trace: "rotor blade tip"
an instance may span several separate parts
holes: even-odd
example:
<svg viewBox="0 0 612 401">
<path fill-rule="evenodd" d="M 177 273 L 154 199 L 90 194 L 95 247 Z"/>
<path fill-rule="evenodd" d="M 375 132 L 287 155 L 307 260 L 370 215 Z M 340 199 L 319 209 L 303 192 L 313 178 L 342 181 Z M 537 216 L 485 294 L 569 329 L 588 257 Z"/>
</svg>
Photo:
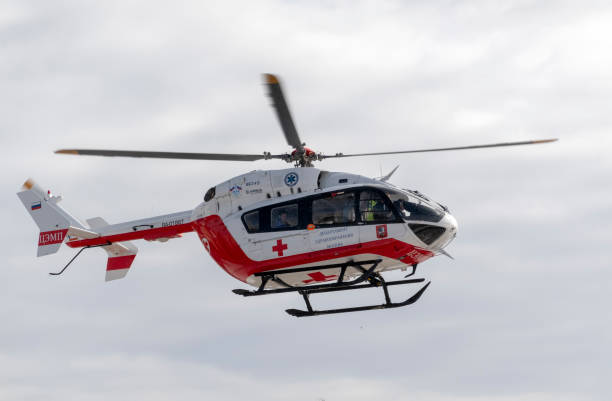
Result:
<svg viewBox="0 0 612 401">
<path fill-rule="evenodd" d="M 264 74 L 264 78 L 266 83 L 269 84 L 279 84 L 278 79 L 275 75 L 271 74 Z"/>
<path fill-rule="evenodd" d="M 79 154 L 77 150 L 69 149 L 59 149 L 61 150 L 57 150 L 53 153 L 60 154 Z"/>
<path fill-rule="evenodd" d="M 534 143 L 547 143 L 554 142 L 558 141 L 558 138 L 554 138 L 550 139 L 538 140 L 534 141 Z"/>
</svg>

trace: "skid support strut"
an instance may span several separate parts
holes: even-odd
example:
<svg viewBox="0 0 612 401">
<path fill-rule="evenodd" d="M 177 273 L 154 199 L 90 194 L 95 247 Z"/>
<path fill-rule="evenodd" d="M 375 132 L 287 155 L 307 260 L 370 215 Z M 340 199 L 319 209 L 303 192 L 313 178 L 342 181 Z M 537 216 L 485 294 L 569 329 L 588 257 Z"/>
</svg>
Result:
<svg viewBox="0 0 612 401">
<path fill-rule="evenodd" d="M 419 291 L 403 302 L 392 302 L 387 287 L 397 285 L 404 285 L 425 282 L 423 278 L 386 282 L 382 276 L 374 270 L 380 263 L 382 259 L 359 262 L 349 262 L 338 264 L 311 267 L 288 269 L 283 270 L 257 273 L 254 275 L 261 278 L 261 284 L 257 290 L 251 291 L 243 289 L 234 289 L 233 293 L 247 297 L 292 292 L 298 292 L 304 299 L 306 310 L 286 309 L 287 313 L 293 316 L 300 317 L 352 312 L 379 309 L 397 308 L 415 303 L 425 291 L 431 282 L 426 283 Z M 381 304 L 324 310 L 314 310 L 308 297 L 312 294 L 363 289 L 373 287 L 381 287 L 384 293 L 385 303 Z M 292 273 L 327 270 L 328 269 L 341 269 L 337 279 L 334 283 L 319 284 L 295 287 L 286 283 L 280 276 Z M 361 272 L 357 278 L 350 281 L 345 281 L 346 270 L 350 267 Z M 284 288 L 266 289 L 267 284 L 272 282 Z"/>
</svg>

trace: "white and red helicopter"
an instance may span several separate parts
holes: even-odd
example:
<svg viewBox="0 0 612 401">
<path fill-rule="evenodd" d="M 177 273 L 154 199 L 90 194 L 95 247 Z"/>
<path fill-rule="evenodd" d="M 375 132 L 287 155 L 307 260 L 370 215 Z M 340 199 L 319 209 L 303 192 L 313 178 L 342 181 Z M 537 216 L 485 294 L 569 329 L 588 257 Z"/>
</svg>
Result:
<svg viewBox="0 0 612 401">
<path fill-rule="evenodd" d="M 251 161 L 262 159 L 279 159 L 295 165 L 290 169 L 253 171 L 230 179 L 210 188 L 204 196 L 204 201 L 191 210 L 110 225 L 100 217 L 89 218 L 84 224 L 57 204 L 61 199 L 28 179 L 18 196 L 40 229 L 37 256 L 54 254 L 64 241 L 68 247 L 81 249 L 60 272 L 49 274 L 60 275 L 84 249 L 99 247 L 107 251 L 106 281 L 125 277 L 139 250 L 131 241 L 140 239 L 163 242 L 189 232 L 195 232 L 212 258 L 231 276 L 256 288 L 252 290 L 238 289 L 233 292 L 245 297 L 297 291 L 304 298 L 306 310 L 288 309 L 287 313 L 297 317 L 407 306 L 417 301 L 430 283 L 426 284 L 404 302 L 391 302 L 388 286 L 425 282 L 423 278 L 386 281 L 380 273 L 394 269 L 411 270 L 406 277 L 414 275 L 419 264 L 436 255 L 449 255 L 443 250 L 457 234 L 457 222 L 446 207 L 413 190 L 402 189 L 387 182 L 395 169 L 385 176 L 375 179 L 349 173 L 325 171 L 313 167 L 313 162 L 331 158 L 441 151 L 535 144 L 556 141 L 551 139 L 444 148 L 373 153 L 324 155 L 306 147 L 298 135 L 277 76 L 265 74 L 264 79 L 287 142 L 295 150 L 284 154 L 219 154 L 77 149 L 63 149 L 55 152 L 64 154 L 210 160 Z M 309 299 L 310 294 L 370 288 L 380 287 L 386 299 L 382 304 L 314 311 Z"/>
</svg>

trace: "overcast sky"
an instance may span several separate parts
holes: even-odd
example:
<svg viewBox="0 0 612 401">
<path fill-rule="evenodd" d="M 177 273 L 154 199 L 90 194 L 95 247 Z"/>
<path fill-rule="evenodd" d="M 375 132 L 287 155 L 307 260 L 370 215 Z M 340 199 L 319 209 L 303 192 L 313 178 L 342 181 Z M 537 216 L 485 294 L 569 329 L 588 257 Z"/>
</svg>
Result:
<svg viewBox="0 0 612 401">
<path fill-rule="evenodd" d="M 5 224 L 0 243 L 5 260 L 0 270 L 0 400 L 338 400 L 510 401 L 607 400 L 612 398 L 611 244 L 612 164 L 612 7 L 605 2 L 533 1 L 480 2 L 436 1 L 260 1 L 256 2 L 154 1 L 4 1 L 0 2 L 0 74 L 1 218 Z M 260 73 L 279 73 L 302 140 L 318 151 L 328 153 L 400 150 L 559 137 L 558 143 L 526 147 L 323 161 L 318 168 L 376 176 L 400 165 L 391 182 L 418 190 L 449 206 L 459 223 L 459 234 L 447 250 L 456 260 L 439 257 L 422 264 L 419 274 L 433 282 L 419 302 L 409 308 L 300 319 L 285 315 L 284 308 L 302 306 L 295 294 L 246 300 L 231 293 L 232 288 L 247 288 L 216 266 L 193 233 L 165 244 L 138 242 L 140 251 L 126 279 L 104 283 L 105 252 L 88 250 L 60 278 L 46 275 L 61 268 L 75 252 L 64 246 L 56 255 L 36 259 L 37 229 L 15 194 L 28 176 L 64 197 L 63 206 L 81 219 L 100 215 L 112 223 L 194 208 L 208 187 L 252 169 L 287 168 L 280 160 L 245 163 L 70 157 L 51 153 L 62 147 L 249 153 L 289 151 L 264 91 Z M 380 300 L 378 294 L 312 297 L 318 307 Z M 400 289 L 393 293 L 400 299 L 410 294 Z"/>
</svg>

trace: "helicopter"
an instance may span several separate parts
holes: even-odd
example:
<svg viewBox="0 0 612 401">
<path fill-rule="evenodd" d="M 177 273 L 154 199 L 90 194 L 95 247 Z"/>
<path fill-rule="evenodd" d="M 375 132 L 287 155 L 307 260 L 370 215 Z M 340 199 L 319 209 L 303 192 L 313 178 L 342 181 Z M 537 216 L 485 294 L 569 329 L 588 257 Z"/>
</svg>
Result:
<svg viewBox="0 0 612 401">
<path fill-rule="evenodd" d="M 290 153 L 234 154 L 81 149 L 59 149 L 57 154 L 227 161 L 281 160 L 294 165 L 288 169 L 252 171 L 229 179 L 208 189 L 202 202 L 190 210 L 109 225 L 102 217 L 94 217 L 82 222 L 58 205 L 61 199 L 28 178 L 18 196 L 40 230 L 37 252 L 38 257 L 56 253 L 63 243 L 79 251 L 60 271 L 49 274 L 60 275 L 85 249 L 101 248 L 107 252 L 106 282 L 126 277 L 139 250 L 131 241 L 138 240 L 165 242 L 191 232 L 196 233 L 206 251 L 219 266 L 236 279 L 249 285 L 254 289 L 233 289 L 234 294 L 246 297 L 295 292 L 303 298 L 306 309 L 286 309 L 287 314 L 300 317 L 403 307 L 417 302 L 431 283 L 422 278 L 414 278 L 418 265 L 435 256 L 442 255 L 451 256 L 444 250 L 457 235 L 458 225 L 448 207 L 415 190 L 398 187 L 388 182 L 397 167 L 385 176 L 374 178 L 343 172 L 331 172 L 314 167 L 314 163 L 327 159 L 501 147 L 548 143 L 558 139 L 547 139 L 442 148 L 351 154 L 336 153 L 330 155 L 316 152 L 300 140 L 278 76 L 264 73 L 264 83 L 288 145 L 293 149 Z M 372 287 L 381 289 L 385 302 L 380 304 L 329 309 L 314 309 L 310 301 L 310 295 L 331 292 L 359 290 Z M 390 299 L 389 286 L 420 284 L 420 289 L 406 300 L 395 302 Z M 409 272 L 402 280 L 386 281 L 381 273 L 398 269 Z"/>
</svg>

